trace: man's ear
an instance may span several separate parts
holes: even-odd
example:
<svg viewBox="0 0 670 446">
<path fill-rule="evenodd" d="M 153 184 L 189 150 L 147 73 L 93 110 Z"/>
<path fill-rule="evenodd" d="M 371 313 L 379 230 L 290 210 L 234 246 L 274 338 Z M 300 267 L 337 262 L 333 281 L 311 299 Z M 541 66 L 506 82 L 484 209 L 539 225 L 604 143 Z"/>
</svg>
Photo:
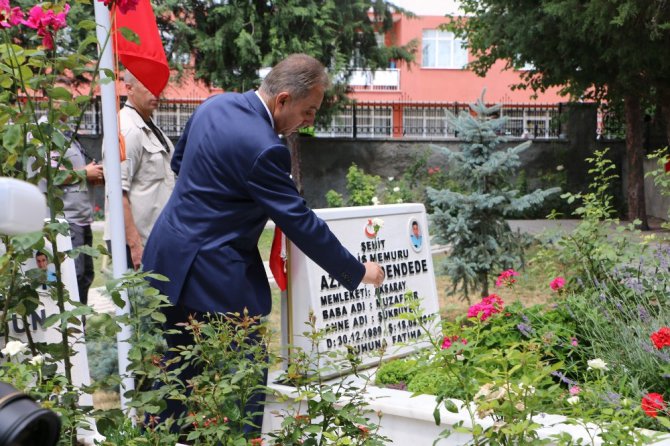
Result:
<svg viewBox="0 0 670 446">
<path fill-rule="evenodd" d="M 288 105 L 288 101 L 290 101 L 290 94 L 287 92 L 281 92 L 276 96 L 275 101 L 276 108 L 282 108 Z"/>
</svg>

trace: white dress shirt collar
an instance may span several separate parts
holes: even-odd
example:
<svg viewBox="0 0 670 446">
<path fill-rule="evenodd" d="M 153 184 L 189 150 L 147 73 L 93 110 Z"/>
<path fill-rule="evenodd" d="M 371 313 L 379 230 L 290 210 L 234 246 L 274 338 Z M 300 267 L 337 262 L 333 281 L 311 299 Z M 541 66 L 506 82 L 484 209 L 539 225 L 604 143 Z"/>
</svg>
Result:
<svg viewBox="0 0 670 446">
<path fill-rule="evenodd" d="M 271 113 L 267 105 L 261 96 L 258 90 L 256 90 L 255 93 L 258 98 L 259 98 L 265 109 L 268 115 L 273 129 L 274 129 L 274 121 Z"/>
</svg>

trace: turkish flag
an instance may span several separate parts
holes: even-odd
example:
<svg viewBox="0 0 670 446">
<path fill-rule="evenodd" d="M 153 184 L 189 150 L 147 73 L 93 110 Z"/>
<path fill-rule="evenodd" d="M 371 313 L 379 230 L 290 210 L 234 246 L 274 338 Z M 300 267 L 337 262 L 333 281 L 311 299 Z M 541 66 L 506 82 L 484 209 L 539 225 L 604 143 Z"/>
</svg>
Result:
<svg viewBox="0 0 670 446">
<path fill-rule="evenodd" d="M 287 287 L 286 258 L 286 244 L 285 237 L 279 227 L 275 226 L 274 238 L 272 243 L 269 264 L 270 269 L 277 284 L 281 291 L 285 291 Z"/>
<path fill-rule="evenodd" d="M 168 63 L 158 29 L 155 16 L 149 0 L 139 0 L 135 9 L 122 14 L 116 6 L 113 11 L 114 16 L 113 29 L 114 48 L 120 61 L 154 96 L 158 97 L 167 84 L 170 74 Z M 127 28 L 133 31 L 139 39 L 139 44 L 126 39 L 121 33 L 120 28 Z"/>
</svg>

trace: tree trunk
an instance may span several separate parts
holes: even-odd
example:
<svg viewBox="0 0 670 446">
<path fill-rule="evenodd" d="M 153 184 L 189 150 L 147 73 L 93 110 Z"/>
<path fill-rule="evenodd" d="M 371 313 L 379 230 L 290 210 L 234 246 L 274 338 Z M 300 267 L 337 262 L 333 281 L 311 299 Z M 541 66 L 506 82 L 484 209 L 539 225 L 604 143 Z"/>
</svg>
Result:
<svg viewBox="0 0 670 446">
<path fill-rule="evenodd" d="M 489 294 L 488 273 L 484 271 L 480 273 L 480 283 L 482 287 L 481 296 L 482 297 L 487 297 Z"/>
<path fill-rule="evenodd" d="M 297 189 L 301 196 L 303 195 L 303 187 L 301 177 L 299 147 L 299 137 L 297 133 L 293 133 L 293 134 L 287 137 L 287 145 L 290 151 L 291 157 L 291 174 Z"/>
<path fill-rule="evenodd" d="M 634 95 L 626 95 L 624 100 L 626 127 L 626 153 L 628 170 L 627 177 L 627 199 L 628 219 L 631 221 L 637 219 L 641 222 L 638 226 L 639 230 L 649 230 L 646 212 L 644 186 L 644 176 L 643 163 L 644 159 L 643 136 L 643 117 L 641 104 L 639 98 Z"/>
</svg>

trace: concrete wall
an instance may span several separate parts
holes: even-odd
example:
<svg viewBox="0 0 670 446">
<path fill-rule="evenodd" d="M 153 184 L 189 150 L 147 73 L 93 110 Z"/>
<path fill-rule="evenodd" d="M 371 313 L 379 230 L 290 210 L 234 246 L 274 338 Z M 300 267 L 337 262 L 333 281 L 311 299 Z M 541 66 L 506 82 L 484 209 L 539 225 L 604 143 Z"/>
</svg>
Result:
<svg viewBox="0 0 670 446">
<path fill-rule="evenodd" d="M 462 142 L 454 140 L 428 141 L 424 140 L 390 139 L 385 140 L 318 138 L 302 137 L 300 141 L 300 152 L 303 180 L 304 196 L 311 207 L 324 207 L 326 203 L 324 195 L 331 188 L 341 193 L 345 191 L 345 176 L 352 161 L 367 173 L 388 177 L 399 177 L 420 155 L 429 153 L 428 165 L 448 168 L 443 150 L 458 150 Z M 536 139 L 528 149 L 521 154 L 521 170 L 525 171 L 530 189 L 549 186 L 540 184 L 540 177 L 548 173 L 555 172 L 559 165 L 565 169 L 568 191 L 577 192 L 586 190 L 589 180 L 587 172 L 589 168 L 585 161 L 595 150 L 609 147 L 611 155 L 618 166 L 622 166 L 622 155 L 625 151 L 624 141 L 596 141 L 596 108 L 590 104 L 571 104 L 564 107 L 569 108 L 567 121 L 562 124 L 563 134 L 560 139 Z M 523 141 L 517 139 L 509 142 L 504 146 L 514 146 Z M 617 201 L 622 202 L 623 193 L 622 189 Z"/>
<path fill-rule="evenodd" d="M 323 207 L 327 204 L 324 195 L 330 188 L 342 193 L 346 190 L 346 174 L 352 162 L 367 173 L 387 177 L 400 177 L 421 155 L 428 154 L 428 166 L 432 167 L 439 166 L 444 171 L 448 169 L 446 158 L 443 154 L 445 150 L 459 150 L 460 141 L 437 141 L 433 142 L 419 141 L 331 139 L 315 138 L 301 138 L 300 143 L 300 150 L 305 200 L 313 207 Z M 536 178 L 547 171 L 556 171 L 557 166 L 563 166 L 570 177 L 569 171 L 576 167 L 571 158 L 569 145 L 564 141 L 546 140 L 536 140 L 522 155 L 522 167 L 528 174 L 531 186 Z M 507 145 L 517 145 L 519 141 Z"/>
</svg>

